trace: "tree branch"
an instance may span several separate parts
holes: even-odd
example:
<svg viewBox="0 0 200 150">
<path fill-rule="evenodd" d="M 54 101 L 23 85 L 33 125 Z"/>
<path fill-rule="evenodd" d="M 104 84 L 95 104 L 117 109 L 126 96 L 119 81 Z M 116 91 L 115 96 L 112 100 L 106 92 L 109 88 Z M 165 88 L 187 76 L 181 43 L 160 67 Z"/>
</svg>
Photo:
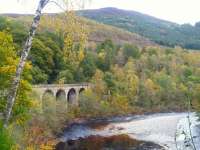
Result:
<svg viewBox="0 0 200 150">
<path fill-rule="evenodd" d="M 65 12 L 67 10 L 63 8 L 58 2 L 54 1 L 49 1 L 49 3 L 53 3 L 57 5 L 59 8 Z"/>
</svg>

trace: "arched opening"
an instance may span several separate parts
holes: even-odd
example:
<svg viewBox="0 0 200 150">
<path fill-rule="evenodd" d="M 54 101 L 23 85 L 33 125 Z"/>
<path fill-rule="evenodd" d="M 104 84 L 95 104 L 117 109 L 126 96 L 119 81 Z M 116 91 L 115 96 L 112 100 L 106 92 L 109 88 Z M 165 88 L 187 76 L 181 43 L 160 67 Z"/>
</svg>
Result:
<svg viewBox="0 0 200 150">
<path fill-rule="evenodd" d="M 55 99 L 54 94 L 52 90 L 48 89 L 44 92 L 44 93 L 42 97 L 42 106 L 43 112 L 47 113 L 51 107 L 51 109 L 55 109 L 53 108 L 55 105 L 55 101 L 54 103 Z"/>
<path fill-rule="evenodd" d="M 85 91 L 85 88 L 81 88 L 79 91 L 79 95 L 80 94 Z"/>
<path fill-rule="evenodd" d="M 67 97 L 68 103 L 71 104 L 75 103 L 76 99 L 76 92 L 74 88 L 73 88 L 69 90 Z"/>
<path fill-rule="evenodd" d="M 67 109 L 67 105 L 66 94 L 64 90 L 65 89 L 59 89 L 56 94 L 56 114 L 61 117 L 65 113 Z"/>
<path fill-rule="evenodd" d="M 57 91 L 56 96 L 56 100 L 59 101 L 57 100 L 61 101 L 65 101 L 66 99 L 66 95 L 64 90 L 61 89 Z"/>
<path fill-rule="evenodd" d="M 46 100 L 44 99 L 51 97 L 53 98 L 54 96 L 53 91 L 49 89 L 48 89 L 43 93 L 42 100 Z"/>
<path fill-rule="evenodd" d="M 79 95 L 78 100 L 79 101 L 82 99 L 84 91 L 85 91 L 85 88 L 81 88 L 79 91 Z"/>
</svg>

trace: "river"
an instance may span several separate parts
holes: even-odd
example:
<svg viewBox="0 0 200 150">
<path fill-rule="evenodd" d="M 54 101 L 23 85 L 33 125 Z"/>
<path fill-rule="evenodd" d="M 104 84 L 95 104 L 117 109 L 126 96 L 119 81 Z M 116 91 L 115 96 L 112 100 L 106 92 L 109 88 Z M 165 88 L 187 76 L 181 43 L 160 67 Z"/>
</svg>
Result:
<svg viewBox="0 0 200 150">
<path fill-rule="evenodd" d="M 193 150 L 191 142 L 185 146 L 186 141 L 185 140 L 188 135 L 185 135 L 187 126 L 187 113 L 160 113 L 162 114 L 142 115 L 132 116 L 109 118 L 111 119 L 99 119 L 79 124 L 74 124 L 68 128 L 66 130 L 61 138 L 61 142 L 57 145 L 57 150 L 176 150 L 178 147 L 178 150 Z M 195 134 L 195 140 L 197 147 L 200 141 Z M 193 113 L 191 118 L 195 118 Z M 200 150 L 198 146 L 198 150 Z"/>
</svg>

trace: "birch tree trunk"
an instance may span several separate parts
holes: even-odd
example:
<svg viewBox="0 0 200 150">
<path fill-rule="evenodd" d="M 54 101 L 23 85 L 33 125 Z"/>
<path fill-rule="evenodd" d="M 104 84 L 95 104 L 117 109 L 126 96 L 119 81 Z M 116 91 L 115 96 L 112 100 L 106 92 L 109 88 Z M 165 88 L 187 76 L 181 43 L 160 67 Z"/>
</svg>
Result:
<svg viewBox="0 0 200 150">
<path fill-rule="evenodd" d="M 4 126 L 6 127 L 8 123 L 11 116 L 13 106 L 16 98 L 17 92 L 19 85 L 21 77 L 22 71 L 23 73 L 24 66 L 26 62 L 28 55 L 32 45 L 32 42 L 33 38 L 35 35 L 36 30 L 39 24 L 42 13 L 42 10 L 49 1 L 50 0 L 40 0 L 38 6 L 38 7 L 36 11 L 35 18 L 34 16 L 33 20 L 26 42 L 22 51 L 21 58 L 16 70 L 16 74 L 15 75 L 12 83 L 11 88 L 8 94 L 7 104 L 5 114 Z"/>
</svg>

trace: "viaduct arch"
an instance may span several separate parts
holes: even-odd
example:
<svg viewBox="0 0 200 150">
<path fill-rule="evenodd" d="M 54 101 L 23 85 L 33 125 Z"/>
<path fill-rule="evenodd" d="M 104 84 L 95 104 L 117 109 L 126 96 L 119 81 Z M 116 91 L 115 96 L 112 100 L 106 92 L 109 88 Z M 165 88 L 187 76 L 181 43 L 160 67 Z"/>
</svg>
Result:
<svg viewBox="0 0 200 150">
<path fill-rule="evenodd" d="M 61 100 L 66 101 L 69 103 L 67 104 L 78 105 L 78 100 L 79 96 L 81 93 L 82 92 L 90 87 L 89 83 L 83 83 L 81 84 L 49 84 L 37 85 L 33 86 L 33 89 L 39 93 L 40 99 L 41 100 L 42 100 L 45 94 L 50 94 L 56 98 L 56 100 Z"/>
</svg>

